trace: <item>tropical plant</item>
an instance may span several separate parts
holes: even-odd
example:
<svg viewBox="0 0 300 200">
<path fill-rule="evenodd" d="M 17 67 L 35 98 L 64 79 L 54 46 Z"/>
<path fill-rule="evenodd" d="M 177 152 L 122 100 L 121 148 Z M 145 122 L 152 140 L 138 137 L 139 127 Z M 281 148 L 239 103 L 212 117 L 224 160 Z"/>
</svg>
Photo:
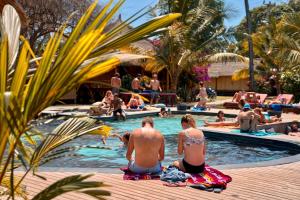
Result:
<svg viewBox="0 0 300 200">
<path fill-rule="evenodd" d="M 105 27 L 124 2 L 124 0 L 120 0 L 113 6 L 113 0 L 111 0 L 96 16 L 94 21 L 88 25 L 87 23 L 97 5 L 97 0 L 88 8 L 66 40 L 62 41 L 67 22 L 63 24 L 49 40 L 41 57 L 37 59 L 28 42 L 22 35 L 19 43 L 20 19 L 14 8 L 6 4 L 2 13 L 0 51 L 0 139 L 0 186 L 7 189 L 7 194 L 14 200 L 16 195 L 27 199 L 22 183 L 27 174 L 32 171 L 36 174 L 39 165 L 61 156 L 71 149 L 56 149 L 67 142 L 102 126 L 94 127 L 95 121 L 90 119 L 70 119 L 36 143 L 33 136 L 37 133 L 31 128 L 31 124 L 41 111 L 52 104 L 69 91 L 90 78 L 98 76 L 112 69 L 121 62 L 120 55 L 113 53 L 115 49 L 136 41 L 158 29 L 167 25 L 180 16 L 180 14 L 171 14 L 153 19 L 141 25 L 122 34 L 118 34 L 124 27 L 123 23 L 107 32 L 103 33 Z M 51 199 L 63 193 L 74 191 L 81 192 L 102 200 L 102 196 L 109 193 L 92 189 L 103 185 L 99 182 L 84 181 L 90 176 L 74 176 L 66 178 L 55 183 L 32 199 Z M 24 167 L 25 173 L 21 178 L 14 175 L 15 168 Z M 126 22 L 129 23 L 137 19 L 140 15 L 140 11 Z M 31 146 L 24 142 L 25 137 Z"/>
<path fill-rule="evenodd" d="M 256 79 L 263 79 L 268 80 L 271 76 L 275 77 L 275 81 L 276 85 L 277 93 L 282 93 L 281 88 L 283 84 L 287 85 L 287 81 L 283 80 L 287 77 L 289 77 L 289 73 L 292 71 L 299 71 L 300 65 L 300 33 L 299 35 L 300 26 L 299 22 L 300 18 L 300 13 L 291 13 L 284 15 L 281 21 L 277 22 L 275 18 L 270 17 L 268 21 L 265 25 L 258 28 L 258 32 L 252 34 L 253 43 L 255 56 L 260 59 L 260 63 L 258 65 L 256 69 Z M 243 69 L 234 73 L 233 78 L 235 80 L 246 78 L 249 74 L 247 69 Z M 245 40 L 243 43 L 243 49 L 246 50 L 248 49 L 248 45 Z"/>
<path fill-rule="evenodd" d="M 208 58 L 215 50 L 216 42 L 215 46 L 210 45 L 221 37 L 225 30 L 223 26 L 223 19 L 225 15 L 223 2 L 217 0 L 213 1 L 202 0 L 186 1 L 171 1 L 161 0 L 158 5 L 159 13 L 178 12 L 182 12 L 182 17 L 173 23 L 168 29 L 155 39 L 153 52 L 143 52 L 155 58 L 153 60 L 149 59 L 143 66 L 147 71 L 158 72 L 165 70 L 167 71 L 167 90 L 176 91 L 180 75 L 185 71 L 190 72 L 194 65 L 205 65 L 209 62 Z M 137 52 L 134 49 L 133 52 Z"/>
</svg>

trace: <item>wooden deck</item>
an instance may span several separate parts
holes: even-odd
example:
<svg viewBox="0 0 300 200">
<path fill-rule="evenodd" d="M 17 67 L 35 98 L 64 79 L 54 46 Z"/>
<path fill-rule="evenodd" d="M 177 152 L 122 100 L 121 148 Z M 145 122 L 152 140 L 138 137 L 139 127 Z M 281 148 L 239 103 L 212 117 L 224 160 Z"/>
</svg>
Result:
<svg viewBox="0 0 300 200">
<path fill-rule="evenodd" d="M 257 199 L 261 200 L 292 199 L 290 200 L 300 199 L 300 162 L 295 163 L 268 167 L 236 169 L 224 170 L 223 172 L 233 177 L 233 182 L 228 184 L 228 188 L 220 194 L 212 192 L 198 190 L 187 187 L 186 188 L 180 187 L 175 188 L 163 186 L 161 181 L 124 181 L 121 174 L 108 174 L 98 173 L 90 179 L 92 180 L 103 181 L 112 187 L 105 187 L 106 190 L 111 191 L 112 195 L 106 199 L 192 199 L 209 199 L 213 200 L 220 199 L 249 199 L 253 200 Z M 55 181 L 69 175 L 79 174 L 80 173 L 68 172 L 41 172 L 40 174 L 47 177 L 48 181 L 44 181 L 35 177 L 30 176 L 25 180 L 29 193 L 31 197 L 46 186 Z M 93 198 L 76 193 L 68 193 L 60 197 L 56 198 L 56 200 L 89 200 Z"/>
</svg>

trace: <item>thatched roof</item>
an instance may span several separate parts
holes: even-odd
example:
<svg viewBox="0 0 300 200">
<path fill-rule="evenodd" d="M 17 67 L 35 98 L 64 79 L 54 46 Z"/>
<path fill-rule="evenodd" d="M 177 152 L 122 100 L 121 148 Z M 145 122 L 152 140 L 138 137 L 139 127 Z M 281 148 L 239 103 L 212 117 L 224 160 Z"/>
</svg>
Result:
<svg viewBox="0 0 300 200">
<path fill-rule="evenodd" d="M 244 62 L 229 62 L 225 63 L 215 63 L 211 64 L 211 65 L 208 69 L 208 73 L 210 77 L 215 78 L 223 76 L 232 76 L 234 72 L 241 69 L 248 68 L 249 66 L 249 64 Z M 259 61 L 260 60 L 255 60 L 255 66 Z"/>
<path fill-rule="evenodd" d="M 151 41 L 147 39 L 144 39 L 140 40 L 131 44 L 132 45 L 136 47 L 140 48 L 146 51 L 153 50 L 154 50 L 154 47 Z M 123 21 L 121 15 L 121 13 L 118 18 L 113 22 L 106 26 L 106 29 L 105 27 L 104 32 L 106 32 L 116 27 L 122 23 L 123 23 Z M 118 36 L 123 34 L 133 29 L 133 27 L 129 25 L 126 25 L 118 34 Z"/>
</svg>

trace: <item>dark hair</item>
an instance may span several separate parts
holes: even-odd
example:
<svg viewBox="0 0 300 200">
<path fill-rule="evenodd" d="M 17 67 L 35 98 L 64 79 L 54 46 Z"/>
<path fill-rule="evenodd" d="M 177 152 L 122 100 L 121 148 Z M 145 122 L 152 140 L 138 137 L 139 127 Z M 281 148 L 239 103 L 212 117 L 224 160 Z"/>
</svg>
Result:
<svg viewBox="0 0 300 200">
<path fill-rule="evenodd" d="M 163 107 L 161 108 L 161 112 L 166 111 L 166 109 L 167 108 Z"/>
<path fill-rule="evenodd" d="M 204 85 L 205 84 L 201 81 L 200 80 L 199 84 L 202 88 Z"/>
<path fill-rule="evenodd" d="M 240 105 L 243 107 L 245 105 L 246 101 L 243 99 L 242 98 L 239 102 L 239 106 Z"/>
<path fill-rule="evenodd" d="M 125 132 L 123 136 L 123 138 L 125 138 L 128 142 L 130 137 L 130 132 Z"/>
<path fill-rule="evenodd" d="M 220 110 L 221 111 L 218 111 L 217 115 L 219 118 L 220 114 L 224 114 L 224 112 Z"/>
<path fill-rule="evenodd" d="M 115 73 L 115 76 L 119 77 L 121 75 L 119 73 Z"/>
<path fill-rule="evenodd" d="M 152 118 L 150 117 L 145 117 L 142 122 L 142 127 L 144 127 L 148 122 L 153 128 L 154 123 Z"/>
</svg>

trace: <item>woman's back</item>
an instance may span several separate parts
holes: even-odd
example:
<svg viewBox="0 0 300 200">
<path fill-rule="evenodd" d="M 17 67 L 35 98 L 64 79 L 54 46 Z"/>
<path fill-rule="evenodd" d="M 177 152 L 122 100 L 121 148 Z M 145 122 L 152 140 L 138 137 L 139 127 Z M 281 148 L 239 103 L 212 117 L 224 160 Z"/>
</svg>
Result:
<svg viewBox="0 0 300 200">
<path fill-rule="evenodd" d="M 183 142 L 184 154 L 184 160 L 190 164 L 193 165 L 197 166 L 203 164 L 205 160 L 205 139 L 204 135 L 202 131 L 195 128 L 188 128 L 181 133 Z"/>
</svg>

